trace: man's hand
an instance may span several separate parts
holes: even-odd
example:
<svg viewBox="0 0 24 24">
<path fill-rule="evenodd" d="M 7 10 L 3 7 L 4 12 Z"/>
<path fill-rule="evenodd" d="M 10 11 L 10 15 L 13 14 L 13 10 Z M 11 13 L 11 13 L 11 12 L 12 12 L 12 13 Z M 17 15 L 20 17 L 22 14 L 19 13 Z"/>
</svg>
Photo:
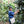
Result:
<svg viewBox="0 0 24 24">
<path fill-rule="evenodd" d="M 16 11 L 19 12 L 19 10 Z"/>
<path fill-rule="evenodd" d="M 19 11 L 18 9 L 14 14 L 18 13 Z"/>
</svg>

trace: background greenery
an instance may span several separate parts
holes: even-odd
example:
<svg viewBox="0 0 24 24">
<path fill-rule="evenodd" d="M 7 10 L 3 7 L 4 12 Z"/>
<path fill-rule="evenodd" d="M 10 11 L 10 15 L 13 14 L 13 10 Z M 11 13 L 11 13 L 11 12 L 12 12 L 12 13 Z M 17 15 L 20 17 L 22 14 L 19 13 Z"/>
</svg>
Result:
<svg viewBox="0 0 24 24">
<path fill-rule="evenodd" d="M 24 12 L 23 13 L 24 9 L 22 11 L 21 7 L 22 9 L 22 5 L 20 6 L 19 7 L 19 2 L 17 1 L 18 2 L 14 1 L 13 3 L 9 3 L 9 5 L 7 0 L 6 2 L 6 6 L 5 4 L 5 0 L 4 0 L 2 5 L 2 3 L 0 3 L 0 22 L 3 21 L 4 23 L 8 21 L 9 21 L 8 15 L 9 7 L 10 5 L 13 9 L 13 13 L 14 12 L 19 9 L 21 11 L 15 15 L 15 23 L 14 24 L 18 23 L 19 24 L 23 23 L 22 20 L 23 19 L 24 21 L 24 17 L 21 16 L 24 16 L 23 14 Z M 16 8 L 15 6 L 16 3 Z M 24 3 L 24 2 L 23 1 L 23 3 Z M 24 8 L 24 5 L 23 6 Z"/>
</svg>

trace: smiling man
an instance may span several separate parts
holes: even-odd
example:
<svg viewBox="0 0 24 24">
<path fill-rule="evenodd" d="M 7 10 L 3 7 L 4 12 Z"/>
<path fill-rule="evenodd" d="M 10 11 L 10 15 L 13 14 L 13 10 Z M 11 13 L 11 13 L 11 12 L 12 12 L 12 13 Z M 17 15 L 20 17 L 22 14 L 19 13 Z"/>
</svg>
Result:
<svg viewBox="0 0 24 24">
<path fill-rule="evenodd" d="M 16 15 L 19 11 L 18 9 L 16 12 L 12 12 L 12 7 L 9 7 L 9 13 L 8 11 L 9 19 L 10 24 L 13 24 L 15 21 L 14 15 Z"/>
</svg>

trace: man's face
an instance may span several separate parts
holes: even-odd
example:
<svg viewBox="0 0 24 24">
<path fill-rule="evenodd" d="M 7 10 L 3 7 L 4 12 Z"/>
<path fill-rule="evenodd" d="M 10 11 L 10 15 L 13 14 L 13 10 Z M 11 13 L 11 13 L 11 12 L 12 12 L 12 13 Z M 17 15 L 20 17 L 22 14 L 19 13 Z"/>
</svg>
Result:
<svg viewBox="0 0 24 24">
<path fill-rule="evenodd" d="M 12 11 L 12 8 L 10 8 L 10 11 Z"/>
</svg>

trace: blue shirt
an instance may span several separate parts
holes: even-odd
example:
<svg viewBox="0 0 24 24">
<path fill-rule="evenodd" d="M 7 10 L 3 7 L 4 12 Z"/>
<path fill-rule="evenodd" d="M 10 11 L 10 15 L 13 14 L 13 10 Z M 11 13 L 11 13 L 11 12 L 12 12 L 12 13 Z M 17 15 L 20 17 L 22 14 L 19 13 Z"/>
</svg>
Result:
<svg viewBox="0 0 24 24">
<path fill-rule="evenodd" d="M 8 12 L 9 18 L 13 18 L 14 16 L 14 12 L 10 11 Z"/>
</svg>

